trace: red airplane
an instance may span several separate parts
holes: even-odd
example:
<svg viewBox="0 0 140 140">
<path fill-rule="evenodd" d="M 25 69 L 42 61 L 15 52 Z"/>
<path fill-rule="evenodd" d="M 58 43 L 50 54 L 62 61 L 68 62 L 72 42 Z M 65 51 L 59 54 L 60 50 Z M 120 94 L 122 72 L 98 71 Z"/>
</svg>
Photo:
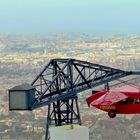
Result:
<svg viewBox="0 0 140 140">
<path fill-rule="evenodd" d="M 140 87 L 134 86 L 126 86 L 117 89 L 98 91 L 100 92 L 94 92 L 93 95 L 87 98 L 87 102 L 89 106 L 93 106 L 104 111 L 108 112 L 108 116 L 111 118 L 113 118 L 117 115 L 115 114 L 140 114 Z"/>
</svg>

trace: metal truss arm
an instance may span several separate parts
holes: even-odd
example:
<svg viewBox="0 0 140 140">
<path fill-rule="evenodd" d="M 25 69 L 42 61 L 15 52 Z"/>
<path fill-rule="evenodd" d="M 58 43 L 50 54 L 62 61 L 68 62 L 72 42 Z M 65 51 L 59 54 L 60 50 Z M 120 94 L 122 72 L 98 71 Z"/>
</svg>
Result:
<svg viewBox="0 0 140 140">
<path fill-rule="evenodd" d="M 52 59 L 47 65 L 35 79 L 32 83 L 32 86 L 34 86 L 36 90 L 36 98 L 32 106 L 32 110 L 33 109 L 46 105 L 48 105 L 54 102 L 68 98 L 75 95 L 80 92 L 81 92 L 108 82 L 110 82 L 129 75 L 140 75 L 140 72 L 126 71 L 121 70 L 101 65 L 83 61 L 81 61 L 73 59 Z"/>
</svg>

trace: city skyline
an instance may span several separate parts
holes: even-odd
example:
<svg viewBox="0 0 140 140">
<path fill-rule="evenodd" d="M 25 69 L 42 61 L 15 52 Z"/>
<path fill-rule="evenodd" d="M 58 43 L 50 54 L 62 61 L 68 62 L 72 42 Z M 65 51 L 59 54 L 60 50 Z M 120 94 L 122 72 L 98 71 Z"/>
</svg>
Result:
<svg viewBox="0 0 140 140">
<path fill-rule="evenodd" d="M 140 34 L 140 26 L 139 28 L 140 21 L 139 16 L 140 10 L 140 2 L 137 0 L 120 0 L 116 1 L 108 0 L 86 0 L 82 1 L 78 0 L 77 1 L 67 0 L 38 0 L 34 1 L 32 0 L 28 1 L 28 0 L 21 1 L 17 0 L 6 0 L 0 2 L 0 17 L 1 15 L 0 23 L 1 21 L 0 30 L 0 34 L 39 34 L 62 33 L 82 33 L 99 35 L 102 34 Z"/>
</svg>

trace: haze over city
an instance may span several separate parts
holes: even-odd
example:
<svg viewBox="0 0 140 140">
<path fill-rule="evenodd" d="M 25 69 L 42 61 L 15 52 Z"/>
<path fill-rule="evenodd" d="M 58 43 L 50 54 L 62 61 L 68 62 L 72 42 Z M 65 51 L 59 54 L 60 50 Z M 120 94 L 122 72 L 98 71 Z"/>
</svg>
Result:
<svg viewBox="0 0 140 140">
<path fill-rule="evenodd" d="M 108 34 L 129 34 L 140 33 L 140 20 L 139 16 L 140 10 L 140 0 L 81 0 L 75 0 L 77 1 L 69 0 L 11 0 L 5 0 L 0 2 L 0 24 L 1 22 L 0 29 L 0 34 L 42 34 L 65 33 L 81 33 L 97 35 Z"/>
</svg>

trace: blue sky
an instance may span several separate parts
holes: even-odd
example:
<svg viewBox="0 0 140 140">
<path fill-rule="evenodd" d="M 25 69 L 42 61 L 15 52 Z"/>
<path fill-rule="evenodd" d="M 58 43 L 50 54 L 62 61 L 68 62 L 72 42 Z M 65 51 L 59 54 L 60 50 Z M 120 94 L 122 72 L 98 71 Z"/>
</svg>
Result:
<svg viewBox="0 0 140 140">
<path fill-rule="evenodd" d="M 140 0 L 0 0 L 0 34 L 39 34 L 62 33 L 75 33 L 96 34 L 130 34 L 128 33 L 135 34 L 140 33 Z"/>
</svg>

